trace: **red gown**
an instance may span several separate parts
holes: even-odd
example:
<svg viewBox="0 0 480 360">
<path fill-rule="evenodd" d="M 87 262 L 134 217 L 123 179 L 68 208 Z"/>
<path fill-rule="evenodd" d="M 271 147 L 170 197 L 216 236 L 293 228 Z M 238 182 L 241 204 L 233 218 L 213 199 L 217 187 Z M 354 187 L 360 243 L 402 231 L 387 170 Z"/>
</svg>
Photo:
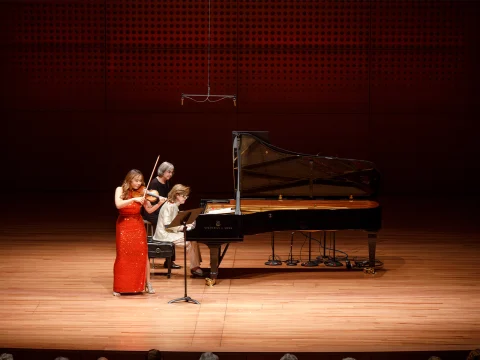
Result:
<svg viewBox="0 0 480 360">
<path fill-rule="evenodd" d="M 134 202 L 120 209 L 119 210 L 119 216 L 116 223 L 116 258 L 114 266 L 114 291 L 120 293 L 135 293 L 144 291 L 146 278 L 146 265 L 148 253 L 146 233 L 142 217 L 140 212 L 142 205 L 138 202 Z"/>
</svg>

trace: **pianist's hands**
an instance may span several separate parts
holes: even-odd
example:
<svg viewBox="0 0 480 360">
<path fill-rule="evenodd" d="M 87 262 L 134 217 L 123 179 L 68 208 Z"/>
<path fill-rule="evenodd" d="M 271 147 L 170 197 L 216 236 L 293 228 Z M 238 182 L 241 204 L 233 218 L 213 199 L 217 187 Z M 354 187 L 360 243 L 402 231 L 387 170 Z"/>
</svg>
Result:
<svg viewBox="0 0 480 360">
<path fill-rule="evenodd" d="M 195 220 L 192 224 L 188 224 L 187 227 L 187 231 L 189 231 L 195 228 L 196 222 Z"/>
</svg>

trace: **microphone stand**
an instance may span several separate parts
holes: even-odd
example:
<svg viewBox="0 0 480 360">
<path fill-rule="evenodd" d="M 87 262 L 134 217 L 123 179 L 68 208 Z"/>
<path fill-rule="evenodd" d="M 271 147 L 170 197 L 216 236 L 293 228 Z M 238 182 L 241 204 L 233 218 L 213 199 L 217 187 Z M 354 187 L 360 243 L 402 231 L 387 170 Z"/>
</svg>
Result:
<svg viewBox="0 0 480 360">
<path fill-rule="evenodd" d="M 184 226 L 183 230 L 184 236 L 184 297 L 179 298 L 171 300 L 168 302 L 169 304 L 182 301 L 198 304 L 200 304 L 197 300 L 193 299 L 187 295 L 187 277 L 186 250 L 186 233 L 187 229 L 186 222 L 186 217 L 183 222 L 183 226 Z"/>
<path fill-rule="evenodd" d="M 275 240 L 274 239 L 274 232 L 272 229 L 271 236 L 271 241 L 272 253 L 271 257 L 266 263 L 265 261 L 265 265 L 275 266 L 282 265 L 282 261 L 276 259 L 276 257 L 274 247 Z"/>
<path fill-rule="evenodd" d="M 290 248 L 290 252 L 289 257 L 286 262 L 285 260 L 286 265 L 291 266 L 296 266 L 299 262 L 299 260 L 293 259 L 293 241 L 295 232 L 292 232 L 291 235 Z"/>
<path fill-rule="evenodd" d="M 313 232 L 309 231 L 309 254 L 308 261 L 305 262 L 300 265 L 307 267 L 312 267 L 320 265 L 315 261 L 311 259 L 311 245 L 312 233 Z"/>
</svg>

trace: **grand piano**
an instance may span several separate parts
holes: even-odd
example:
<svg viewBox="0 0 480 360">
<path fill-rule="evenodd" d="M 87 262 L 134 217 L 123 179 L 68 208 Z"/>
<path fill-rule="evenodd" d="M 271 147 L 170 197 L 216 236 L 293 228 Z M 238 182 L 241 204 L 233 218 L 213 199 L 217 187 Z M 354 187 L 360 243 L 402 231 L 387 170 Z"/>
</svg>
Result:
<svg viewBox="0 0 480 360">
<path fill-rule="evenodd" d="M 210 248 L 211 266 L 210 278 L 215 281 L 218 275 L 218 268 L 230 244 L 243 241 L 245 235 L 282 231 L 313 231 L 362 230 L 368 234 L 368 266 L 375 269 L 375 254 L 377 233 L 381 228 L 381 205 L 374 200 L 379 188 L 380 174 L 373 163 L 361 160 L 303 154 L 281 149 L 269 143 L 263 133 L 233 132 L 233 161 L 235 184 L 235 199 L 202 199 L 203 213 L 197 217 L 195 228 L 186 233 L 187 240 L 206 244 Z"/>
</svg>

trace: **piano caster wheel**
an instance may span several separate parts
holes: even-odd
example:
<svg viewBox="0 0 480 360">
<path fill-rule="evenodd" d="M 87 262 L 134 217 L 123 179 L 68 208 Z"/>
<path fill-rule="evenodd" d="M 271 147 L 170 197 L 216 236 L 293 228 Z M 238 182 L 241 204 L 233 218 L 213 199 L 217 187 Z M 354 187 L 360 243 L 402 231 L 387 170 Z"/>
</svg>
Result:
<svg viewBox="0 0 480 360">
<path fill-rule="evenodd" d="M 209 287 L 213 287 L 215 285 L 216 281 L 215 279 L 207 278 L 205 278 L 205 281 L 206 285 L 211 286 Z"/>
<path fill-rule="evenodd" d="M 363 269 L 363 272 L 366 274 L 375 274 L 376 272 L 375 273 L 375 268 L 369 267 L 367 267 Z"/>
</svg>

